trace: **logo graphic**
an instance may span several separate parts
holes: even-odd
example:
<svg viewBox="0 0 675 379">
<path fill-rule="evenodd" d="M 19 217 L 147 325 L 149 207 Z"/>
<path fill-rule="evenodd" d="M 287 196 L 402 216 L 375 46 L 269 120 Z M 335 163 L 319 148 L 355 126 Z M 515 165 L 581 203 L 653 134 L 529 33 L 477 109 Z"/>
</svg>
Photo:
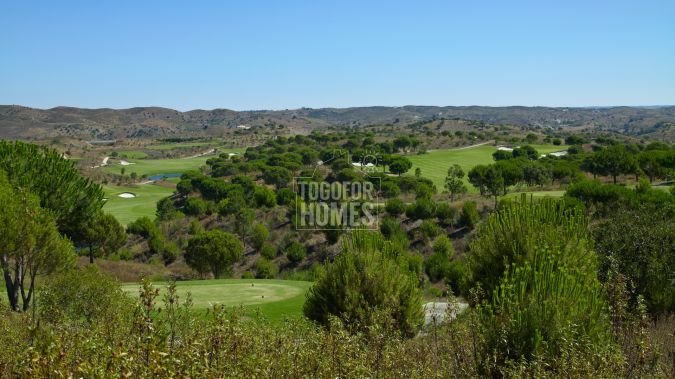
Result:
<svg viewBox="0 0 675 379">
<path fill-rule="evenodd" d="M 318 162 L 311 176 L 293 177 L 293 186 L 296 197 L 295 218 L 294 218 L 296 230 L 349 230 L 356 229 L 375 230 L 379 228 L 379 216 L 381 205 L 379 198 L 379 193 L 381 186 L 381 177 L 376 175 L 378 164 L 378 157 L 374 154 L 365 154 L 355 161 L 349 152 L 342 150 L 335 150 L 327 160 Z M 334 170 L 325 180 L 321 179 L 329 164 L 342 169 Z"/>
</svg>

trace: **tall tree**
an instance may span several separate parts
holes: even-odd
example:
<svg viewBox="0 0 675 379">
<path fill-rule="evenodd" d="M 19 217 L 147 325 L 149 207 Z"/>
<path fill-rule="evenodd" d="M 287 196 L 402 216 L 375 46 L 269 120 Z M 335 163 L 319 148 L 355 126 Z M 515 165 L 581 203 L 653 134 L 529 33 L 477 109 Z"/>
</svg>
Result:
<svg viewBox="0 0 675 379">
<path fill-rule="evenodd" d="M 115 252 L 125 244 L 127 240 L 127 236 L 124 228 L 117 220 L 114 216 L 100 212 L 94 217 L 92 222 L 88 225 L 84 232 L 84 238 L 89 246 L 89 255 L 90 263 L 94 263 L 95 256 L 106 256 Z"/>
<path fill-rule="evenodd" d="M 412 162 L 408 159 L 404 157 L 397 157 L 393 158 L 389 164 L 389 169 L 391 172 L 400 176 L 402 174 L 408 171 L 412 166 Z"/>
<path fill-rule="evenodd" d="M 451 201 L 454 201 L 456 195 L 462 194 L 467 192 L 467 188 L 464 183 L 463 179 L 465 175 L 464 171 L 462 169 L 459 165 L 455 164 L 449 168 L 445 181 L 445 187 L 450 194 Z"/>
<path fill-rule="evenodd" d="M 73 239 L 81 239 L 81 232 L 94 215 L 102 208 L 104 195 L 100 186 L 81 176 L 75 167 L 73 161 L 65 160 L 57 151 L 42 146 L 16 141 L 0 141 L 0 170 L 4 170 L 11 185 L 15 188 L 22 188 L 36 195 L 40 206 L 51 211 L 60 232 L 65 234 Z"/>
<path fill-rule="evenodd" d="M 211 272 L 215 278 L 219 278 L 231 270 L 233 264 L 240 259 L 243 253 L 243 246 L 237 237 L 232 234 L 219 230 L 211 230 L 199 234 L 189 240 L 185 255 L 186 263 L 202 275 Z"/>
<path fill-rule="evenodd" d="M 505 190 L 506 184 L 505 179 L 501 170 L 497 165 L 493 164 L 488 166 L 482 165 L 475 166 L 469 173 L 469 179 L 470 183 L 479 189 L 482 196 L 489 197 L 494 197 L 496 207 L 498 198 Z M 503 163 L 507 161 L 499 161 Z"/>
<path fill-rule="evenodd" d="M 593 164 L 595 164 L 594 168 L 598 174 L 610 175 L 613 179 L 613 183 L 616 184 L 618 176 L 624 174 L 635 174 L 638 168 L 637 163 L 632 154 L 628 151 L 624 145 L 614 145 L 599 151 L 594 154 Z"/>
<path fill-rule="evenodd" d="M 55 220 L 51 212 L 39 206 L 39 198 L 25 191 L 13 190 L 5 176 L 0 170 L 0 203 L 3 207 L 0 217 L 0 267 L 3 273 L 4 281 L 10 308 L 16 311 L 25 311 L 29 309 L 35 288 L 35 281 L 38 275 L 51 273 L 72 263 L 75 256 L 72 243 L 58 232 Z"/>
</svg>

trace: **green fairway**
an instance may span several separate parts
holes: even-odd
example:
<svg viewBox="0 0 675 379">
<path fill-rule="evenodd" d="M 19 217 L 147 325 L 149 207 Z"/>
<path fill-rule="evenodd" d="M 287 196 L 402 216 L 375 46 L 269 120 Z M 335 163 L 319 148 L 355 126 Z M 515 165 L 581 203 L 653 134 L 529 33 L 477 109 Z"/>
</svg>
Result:
<svg viewBox="0 0 675 379">
<path fill-rule="evenodd" d="M 141 217 L 146 216 L 154 219 L 157 201 L 172 194 L 174 189 L 153 184 L 145 184 L 133 186 L 120 186 L 106 185 L 102 186 L 104 190 L 107 200 L 103 208 L 104 211 L 115 216 L 120 223 L 125 225 Z M 129 198 L 124 198 L 117 196 L 124 192 L 133 193 L 137 197 Z"/>
<path fill-rule="evenodd" d="M 230 307 L 237 306 L 244 306 L 247 315 L 251 316 L 258 310 L 267 318 L 272 321 L 278 321 L 286 317 L 299 317 L 302 313 L 302 309 L 305 299 L 305 294 L 312 282 L 265 279 L 221 279 L 219 280 L 204 280 L 177 282 L 177 291 L 181 301 L 185 299 L 187 292 L 191 294 L 195 310 L 199 311 L 207 309 L 216 303 Z M 138 292 L 139 284 L 126 284 L 121 288 L 135 296 Z M 165 288 L 165 283 L 154 283 L 163 292 Z"/>
<path fill-rule="evenodd" d="M 128 174 L 135 172 L 140 176 L 145 174 L 149 176 L 163 174 L 183 173 L 190 170 L 196 170 L 205 165 L 207 160 L 217 156 L 215 155 L 186 158 L 157 159 L 127 160 L 133 164 L 125 166 L 118 164 L 113 164 L 105 167 L 104 170 L 114 173 L 120 173 L 121 168 L 125 168 L 125 173 Z M 220 149 L 218 153 L 243 153 L 246 148 L 238 148 L 236 149 Z"/>
<path fill-rule="evenodd" d="M 215 145 L 218 143 L 214 142 L 198 141 L 192 142 L 167 143 L 148 145 L 147 148 L 154 150 L 169 150 L 183 148 L 197 147 L 204 146 Z"/>
<path fill-rule="evenodd" d="M 524 194 L 528 196 L 539 197 L 547 197 L 545 196 L 554 197 L 560 197 L 564 196 L 566 191 L 562 190 L 556 190 L 552 191 L 535 191 L 521 192 L 517 192 L 507 193 L 506 196 L 508 198 L 519 197 Z"/>
<path fill-rule="evenodd" d="M 119 158 L 124 159 L 144 159 L 148 157 L 148 155 L 144 152 L 140 151 L 126 150 L 119 150 L 121 151 L 116 151 L 118 155 Z M 112 155 L 112 151 L 107 154 Z"/>
<path fill-rule="evenodd" d="M 416 168 L 420 168 L 422 172 L 422 176 L 432 180 L 436 186 L 439 192 L 443 192 L 445 178 L 449 167 L 454 164 L 459 164 L 467 175 L 464 179 L 466 185 L 470 192 L 478 192 L 468 181 L 468 173 L 475 165 L 494 163 L 492 155 L 496 150 L 495 146 L 483 145 L 465 149 L 454 149 L 434 150 L 421 155 L 411 155 L 407 156 L 413 164 L 413 167 L 409 170 L 408 174 L 414 173 Z M 557 151 L 566 150 L 567 146 L 541 145 L 531 145 L 541 154 L 548 153 Z"/>
</svg>

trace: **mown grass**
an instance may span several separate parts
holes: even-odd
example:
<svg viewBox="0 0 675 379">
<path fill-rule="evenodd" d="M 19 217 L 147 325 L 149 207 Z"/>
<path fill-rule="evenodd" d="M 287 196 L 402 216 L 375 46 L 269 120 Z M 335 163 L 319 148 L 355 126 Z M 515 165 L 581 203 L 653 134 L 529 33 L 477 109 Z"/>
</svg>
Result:
<svg viewBox="0 0 675 379">
<path fill-rule="evenodd" d="M 205 165 L 207 160 L 216 156 L 214 155 L 184 158 L 156 159 L 128 160 L 133 165 L 123 166 L 117 163 L 105 167 L 104 170 L 113 173 L 120 173 L 121 168 L 125 168 L 126 175 L 134 172 L 140 176 L 145 174 L 149 176 L 154 175 L 179 173 L 183 173 L 190 170 L 195 170 Z M 246 148 L 236 148 L 234 149 L 219 149 L 219 153 L 243 153 Z"/>
<path fill-rule="evenodd" d="M 152 184 L 142 184 L 144 185 L 124 186 L 106 185 L 102 186 L 107 200 L 103 208 L 104 211 L 115 216 L 120 223 L 125 225 L 141 217 L 146 216 L 153 218 L 155 214 L 157 201 L 172 194 L 173 188 Z M 124 192 L 130 192 L 137 196 L 133 198 L 121 198 L 118 195 Z"/>
<path fill-rule="evenodd" d="M 198 141 L 193 142 L 188 142 L 172 143 L 154 144 L 146 146 L 148 149 L 157 150 L 170 150 L 174 149 L 185 148 L 205 146 L 211 146 L 219 144 L 215 142 Z"/>
<path fill-rule="evenodd" d="M 302 317 L 302 309 L 305 299 L 305 294 L 312 284 L 312 282 L 268 279 L 220 279 L 216 280 L 201 280 L 177 282 L 175 287 L 182 302 L 189 292 L 192 298 L 194 310 L 198 312 L 204 312 L 215 304 L 224 305 L 228 307 L 235 307 L 242 306 L 247 316 L 252 317 L 258 312 L 271 321 L 281 321 L 286 318 Z M 134 296 L 138 294 L 139 284 L 125 284 L 121 287 L 130 294 Z M 156 281 L 155 286 L 160 289 L 160 298 L 166 287 L 166 283 Z"/>
<path fill-rule="evenodd" d="M 117 157 L 123 159 L 144 159 L 148 157 L 148 156 L 149 155 L 142 151 L 126 150 L 115 150 L 116 153 L 117 151 Z M 112 155 L 111 151 L 108 155 Z"/>
<path fill-rule="evenodd" d="M 422 176 L 432 180 L 436 186 L 439 192 L 444 191 L 444 183 L 448 168 L 454 164 L 460 165 L 466 174 L 477 165 L 494 163 L 492 155 L 496 150 L 495 146 L 483 145 L 466 149 L 451 149 L 433 150 L 421 155 L 413 155 L 407 156 L 413 164 L 407 175 L 413 175 L 416 168 L 420 168 L 422 172 Z M 531 145 L 541 154 L 550 153 L 567 149 L 567 146 L 544 145 Z M 476 193 L 477 189 L 468 182 L 468 178 L 466 175 L 464 180 L 469 192 Z"/>
<path fill-rule="evenodd" d="M 565 195 L 566 190 L 554 190 L 550 191 L 533 191 L 519 192 L 515 192 L 507 193 L 505 197 L 508 198 L 519 197 L 525 194 L 528 198 L 529 196 L 538 197 L 544 197 L 548 196 L 553 197 L 561 197 Z"/>
</svg>

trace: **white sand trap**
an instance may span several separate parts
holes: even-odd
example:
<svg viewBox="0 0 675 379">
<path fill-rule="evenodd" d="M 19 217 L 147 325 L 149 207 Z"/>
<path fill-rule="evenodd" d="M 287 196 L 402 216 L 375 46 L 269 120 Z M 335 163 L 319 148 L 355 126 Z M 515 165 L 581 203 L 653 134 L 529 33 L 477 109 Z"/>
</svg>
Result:
<svg viewBox="0 0 675 379">
<path fill-rule="evenodd" d="M 129 162 L 125 160 L 121 160 L 120 163 L 122 166 L 126 166 L 136 164 L 133 162 Z"/>
<path fill-rule="evenodd" d="M 123 192 L 125 193 L 120 193 L 118 196 L 122 198 L 135 198 L 136 196 L 135 194 L 127 192 Z"/>
</svg>

